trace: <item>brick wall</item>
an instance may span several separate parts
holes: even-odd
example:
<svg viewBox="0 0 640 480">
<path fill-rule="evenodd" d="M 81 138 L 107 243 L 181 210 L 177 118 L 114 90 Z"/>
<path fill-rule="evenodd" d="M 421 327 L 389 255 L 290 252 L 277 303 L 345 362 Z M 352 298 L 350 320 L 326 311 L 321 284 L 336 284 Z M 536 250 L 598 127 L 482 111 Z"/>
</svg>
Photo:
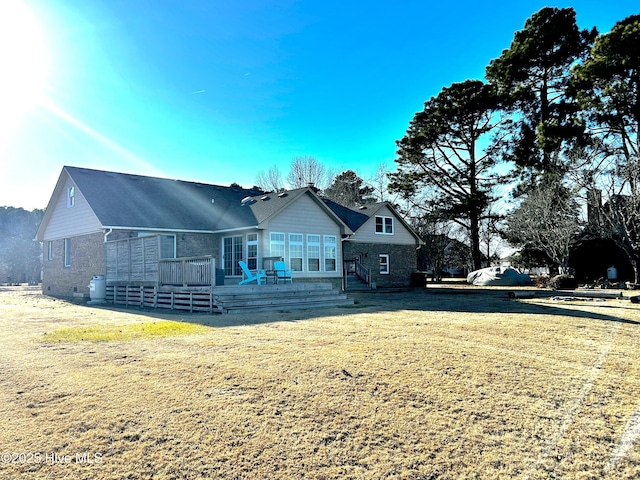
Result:
<svg viewBox="0 0 640 480">
<path fill-rule="evenodd" d="M 180 234 L 176 235 L 176 241 L 177 257 L 187 257 L 211 255 L 216 259 L 216 267 L 220 269 L 220 261 L 221 261 L 219 236 L 211 234 L 196 234 L 190 233 L 188 234 Z"/>
<path fill-rule="evenodd" d="M 48 242 L 44 241 L 43 279 L 42 286 L 44 294 L 62 298 L 76 296 L 82 294 L 89 296 L 88 285 L 94 275 L 104 275 L 104 237 L 102 233 L 96 233 L 82 236 L 70 237 L 70 246 L 71 254 L 69 267 L 64 267 L 64 239 L 53 240 L 53 259 L 48 259 Z"/>
<path fill-rule="evenodd" d="M 417 269 L 417 253 L 415 245 L 398 245 L 374 243 L 366 243 L 344 242 L 344 259 L 348 260 L 356 258 L 370 271 L 372 283 L 375 283 L 377 287 L 405 287 L 411 285 L 411 276 Z M 380 255 L 389 255 L 389 274 L 380 274 Z"/>
</svg>

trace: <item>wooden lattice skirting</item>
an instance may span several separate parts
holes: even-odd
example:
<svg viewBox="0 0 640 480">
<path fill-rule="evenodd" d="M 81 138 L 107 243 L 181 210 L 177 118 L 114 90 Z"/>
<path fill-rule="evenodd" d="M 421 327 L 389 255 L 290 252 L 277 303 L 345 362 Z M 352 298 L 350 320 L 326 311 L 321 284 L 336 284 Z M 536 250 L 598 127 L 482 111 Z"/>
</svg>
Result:
<svg viewBox="0 0 640 480">
<path fill-rule="evenodd" d="M 185 310 L 191 312 L 198 312 L 221 313 L 221 309 L 215 302 L 212 290 L 204 291 L 164 291 L 155 286 L 127 285 L 106 285 L 106 301 L 117 305 L 134 306 L 180 310 Z"/>
</svg>

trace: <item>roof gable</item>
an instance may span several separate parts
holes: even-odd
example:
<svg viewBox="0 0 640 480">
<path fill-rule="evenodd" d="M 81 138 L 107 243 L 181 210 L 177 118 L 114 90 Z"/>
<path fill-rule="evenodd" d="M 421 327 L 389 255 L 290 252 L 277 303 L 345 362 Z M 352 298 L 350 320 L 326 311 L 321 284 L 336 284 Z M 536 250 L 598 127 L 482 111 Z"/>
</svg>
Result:
<svg viewBox="0 0 640 480">
<path fill-rule="evenodd" d="M 284 210 L 303 196 L 307 196 L 311 198 L 329 218 L 339 225 L 343 234 L 349 234 L 354 233 L 346 222 L 330 208 L 326 204 L 311 188 L 306 187 L 283 192 L 263 194 L 259 196 L 253 197 L 246 202 L 246 206 L 252 210 L 253 214 L 261 226 L 265 227 L 269 220 Z"/>
<path fill-rule="evenodd" d="M 382 211 L 389 211 L 415 239 L 417 243 L 422 244 L 423 242 L 415 231 L 403 218 L 389 202 L 382 202 L 366 205 L 356 210 L 336 203 L 328 199 L 324 199 L 324 202 L 355 232 L 359 230 L 373 218 Z"/>
</svg>

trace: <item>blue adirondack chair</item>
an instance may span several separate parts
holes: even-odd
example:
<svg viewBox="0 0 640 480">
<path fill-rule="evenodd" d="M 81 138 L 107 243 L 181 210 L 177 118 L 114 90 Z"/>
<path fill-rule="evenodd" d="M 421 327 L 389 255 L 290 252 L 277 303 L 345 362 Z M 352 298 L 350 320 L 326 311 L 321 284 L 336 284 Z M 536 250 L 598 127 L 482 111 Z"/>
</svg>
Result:
<svg viewBox="0 0 640 480">
<path fill-rule="evenodd" d="M 292 270 L 287 270 L 285 262 L 281 261 L 275 261 L 274 264 L 274 269 L 276 273 L 276 281 L 278 282 L 282 281 L 284 283 L 288 282 L 292 284 Z"/>
<path fill-rule="evenodd" d="M 257 270 L 255 274 L 251 272 L 245 262 L 239 260 L 239 264 L 243 272 L 243 280 L 239 281 L 239 285 L 243 285 L 256 281 L 257 285 L 266 284 L 266 274 L 264 270 Z"/>
</svg>

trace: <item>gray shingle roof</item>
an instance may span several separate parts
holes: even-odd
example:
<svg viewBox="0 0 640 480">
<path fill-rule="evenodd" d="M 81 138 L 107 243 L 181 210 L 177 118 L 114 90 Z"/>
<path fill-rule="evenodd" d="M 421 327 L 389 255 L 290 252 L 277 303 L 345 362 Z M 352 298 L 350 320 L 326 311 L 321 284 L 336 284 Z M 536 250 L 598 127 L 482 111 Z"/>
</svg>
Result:
<svg viewBox="0 0 640 480">
<path fill-rule="evenodd" d="M 75 167 L 64 167 L 88 202 L 103 226 L 176 230 L 209 231 L 232 229 L 258 225 L 259 221 L 251 208 L 244 208 L 241 202 L 243 198 L 261 194 L 258 190 L 213 185 L 161 178 L 111 172 Z"/>
<path fill-rule="evenodd" d="M 325 198 L 323 200 L 326 205 L 354 232 L 362 226 L 370 217 L 368 208 L 365 210 L 355 210 L 337 203 L 331 200 Z"/>
<path fill-rule="evenodd" d="M 215 185 L 67 166 L 65 170 L 88 202 L 103 227 L 162 230 L 211 232 L 256 227 L 284 209 L 310 190 L 306 187 L 281 193 L 266 193 L 259 190 Z M 341 222 L 341 217 L 335 215 L 335 222 Z M 333 216 L 332 209 L 327 209 L 327 214 Z M 345 233 L 351 233 L 345 225 Z"/>
</svg>

